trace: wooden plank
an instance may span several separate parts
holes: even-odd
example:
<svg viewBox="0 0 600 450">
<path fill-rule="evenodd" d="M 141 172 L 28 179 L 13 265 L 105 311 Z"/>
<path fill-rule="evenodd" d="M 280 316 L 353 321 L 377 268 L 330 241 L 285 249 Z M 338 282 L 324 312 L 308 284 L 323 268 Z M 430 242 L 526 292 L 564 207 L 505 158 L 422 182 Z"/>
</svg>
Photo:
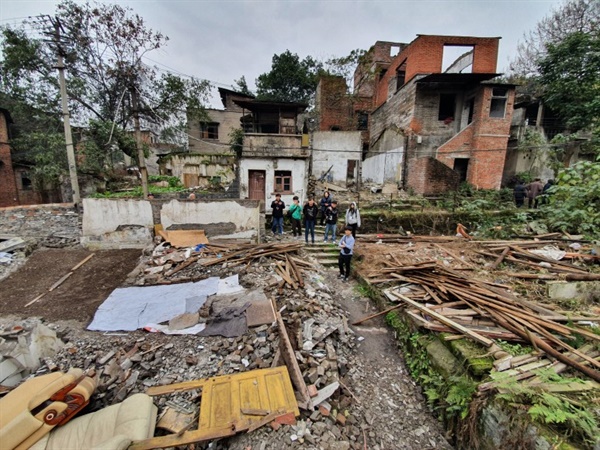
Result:
<svg viewBox="0 0 600 450">
<path fill-rule="evenodd" d="M 154 386 L 147 389 L 146 394 L 151 396 L 155 396 L 169 394 L 177 392 L 182 392 L 190 390 L 197 389 L 201 388 L 210 381 L 209 377 L 204 379 L 194 380 L 162 386 Z"/>
<path fill-rule="evenodd" d="M 382 311 L 381 311 L 372 315 L 362 318 L 357 321 L 353 322 L 352 325 L 359 325 L 363 323 L 364 322 L 379 316 L 384 315 L 394 310 L 399 308 L 404 307 L 404 304 L 399 304 Z"/>
<path fill-rule="evenodd" d="M 400 294 L 395 294 L 400 299 L 424 313 L 434 318 L 440 322 L 454 329 L 487 347 L 489 347 L 493 344 L 492 340 L 472 331 L 469 329 L 426 307 Z"/>
<path fill-rule="evenodd" d="M 495 270 L 502 262 L 509 252 L 510 251 L 510 247 L 507 246 L 494 262 L 489 268 L 491 270 Z"/>
<path fill-rule="evenodd" d="M 300 368 L 296 359 L 294 350 L 290 341 L 281 315 L 276 307 L 275 300 L 272 299 L 280 336 L 280 347 L 281 353 L 288 368 L 290 373 L 290 377 L 298 393 L 299 406 L 305 409 L 310 408 L 312 404 L 307 386 L 304 381 Z"/>
<path fill-rule="evenodd" d="M 71 271 L 72 272 L 76 271 L 76 270 L 82 266 L 88 261 L 96 254 L 94 253 L 92 253 L 72 268 Z"/>
<path fill-rule="evenodd" d="M 31 301 L 24 305 L 26 307 L 30 306 L 30 305 L 35 303 L 39 300 L 46 295 L 46 292 L 43 293 L 39 295 Z"/>
<path fill-rule="evenodd" d="M 48 292 L 50 292 L 57 288 L 73 274 L 73 272 L 69 272 L 55 283 L 48 289 Z"/>
</svg>

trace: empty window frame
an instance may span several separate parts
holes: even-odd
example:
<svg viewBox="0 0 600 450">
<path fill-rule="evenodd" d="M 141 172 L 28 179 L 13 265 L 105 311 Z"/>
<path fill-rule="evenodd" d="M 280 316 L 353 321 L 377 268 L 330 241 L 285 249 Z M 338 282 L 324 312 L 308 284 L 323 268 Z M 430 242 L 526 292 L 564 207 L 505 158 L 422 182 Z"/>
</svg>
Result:
<svg viewBox="0 0 600 450">
<path fill-rule="evenodd" d="M 33 189 L 33 185 L 32 181 L 28 172 L 21 172 L 20 174 L 21 188 L 23 190 L 31 190 Z"/>
<path fill-rule="evenodd" d="M 201 122 L 200 125 L 201 137 L 204 139 L 218 139 L 219 137 L 218 133 L 219 123 L 213 122 Z"/>
<path fill-rule="evenodd" d="M 396 70 L 396 90 L 398 90 L 405 84 L 406 78 L 406 68 L 407 62 L 405 59 L 398 67 Z"/>
<path fill-rule="evenodd" d="M 490 117 L 497 118 L 504 118 L 506 110 L 506 105 L 508 98 L 508 88 L 501 88 L 493 87 L 492 90 L 492 95 L 490 107 Z"/>
<path fill-rule="evenodd" d="M 292 172 L 290 171 L 277 170 L 275 173 L 275 177 L 274 184 L 275 192 L 282 193 L 288 193 L 288 194 L 293 192 L 292 185 Z"/>
<path fill-rule="evenodd" d="M 456 105 L 456 94 L 445 94 L 441 93 L 440 96 L 438 115 L 438 120 L 443 121 L 447 121 L 451 122 L 454 118 L 455 111 Z"/>
<path fill-rule="evenodd" d="M 443 48 L 442 63 L 442 73 L 472 73 L 474 53 L 474 46 L 468 46 L 445 44 Z"/>
<path fill-rule="evenodd" d="M 360 130 L 367 130 L 368 128 L 368 121 L 369 117 L 367 112 L 362 111 L 357 113 L 357 129 Z"/>
</svg>

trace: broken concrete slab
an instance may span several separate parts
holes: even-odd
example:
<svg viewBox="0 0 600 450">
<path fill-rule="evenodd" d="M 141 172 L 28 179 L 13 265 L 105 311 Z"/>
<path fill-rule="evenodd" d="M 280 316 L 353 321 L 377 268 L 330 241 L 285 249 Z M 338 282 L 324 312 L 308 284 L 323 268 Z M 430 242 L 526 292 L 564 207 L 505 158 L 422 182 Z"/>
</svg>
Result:
<svg viewBox="0 0 600 450">
<path fill-rule="evenodd" d="M 600 282 L 596 281 L 571 282 L 557 281 L 549 281 L 547 284 L 547 294 L 549 298 L 556 300 L 568 300 L 575 299 L 587 302 L 597 301 L 600 300 Z"/>
<path fill-rule="evenodd" d="M 187 313 L 183 313 L 169 320 L 169 330 L 182 330 L 193 326 L 197 324 L 199 319 L 199 315 L 198 312 L 191 312 Z"/>
<path fill-rule="evenodd" d="M 18 249 L 22 248 L 27 244 L 22 238 L 18 237 L 12 237 L 6 240 L 0 241 L 0 252 L 11 252 Z"/>
</svg>

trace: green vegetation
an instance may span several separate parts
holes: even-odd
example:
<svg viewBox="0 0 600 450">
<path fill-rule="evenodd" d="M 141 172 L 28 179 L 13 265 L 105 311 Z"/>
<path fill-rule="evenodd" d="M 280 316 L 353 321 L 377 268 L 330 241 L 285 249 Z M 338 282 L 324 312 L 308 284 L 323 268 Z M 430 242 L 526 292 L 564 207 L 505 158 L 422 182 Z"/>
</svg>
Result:
<svg viewBox="0 0 600 450">
<path fill-rule="evenodd" d="M 586 383 L 582 379 L 565 377 L 555 373 L 552 369 L 538 369 L 535 373 L 544 387 L 538 387 L 534 384 L 517 381 L 503 373 L 495 373 L 492 378 L 498 382 L 498 393 L 496 398 L 505 402 L 507 406 L 514 408 L 525 409 L 532 420 L 550 428 L 568 438 L 586 445 L 594 445 L 600 435 L 599 420 L 599 411 L 592 406 L 594 401 L 593 394 L 585 394 L 585 391 L 574 394 L 560 393 L 560 389 L 552 389 L 552 386 L 558 387 L 573 383 Z"/>
</svg>

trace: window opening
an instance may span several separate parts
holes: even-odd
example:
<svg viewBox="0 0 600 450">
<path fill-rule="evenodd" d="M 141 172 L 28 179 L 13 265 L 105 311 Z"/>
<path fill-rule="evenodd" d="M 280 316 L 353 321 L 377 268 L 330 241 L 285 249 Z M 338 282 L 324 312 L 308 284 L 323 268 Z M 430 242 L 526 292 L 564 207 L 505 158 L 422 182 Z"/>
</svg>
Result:
<svg viewBox="0 0 600 450">
<path fill-rule="evenodd" d="M 497 118 L 504 118 L 505 116 L 506 105 L 508 97 L 508 88 L 493 88 L 490 109 L 490 117 Z"/>
<path fill-rule="evenodd" d="M 442 64 L 442 73 L 472 73 L 473 64 L 474 46 L 444 45 L 443 49 Z"/>
<path fill-rule="evenodd" d="M 202 139 L 218 139 L 218 131 L 219 123 L 211 122 L 201 122 L 200 126 L 201 134 Z"/>
<path fill-rule="evenodd" d="M 357 123 L 357 129 L 360 130 L 367 130 L 368 128 L 368 113 L 364 112 L 358 112 Z"/>
<path fill-rule="evenodd" d="M 276 192 L 283 193 L 292 193 L 292 171 L 287 171 L 279 170 L 275 172 L 275 180 L 274 184 Z"/>
<path fill-rule="evenodd" d="M 440 94 L 440 98 L 438 116 L 438 120 L 440 120 L 449 123 L 453 121 L 454 119 L 456 96 L 455 94 Z"/>
</svg>

